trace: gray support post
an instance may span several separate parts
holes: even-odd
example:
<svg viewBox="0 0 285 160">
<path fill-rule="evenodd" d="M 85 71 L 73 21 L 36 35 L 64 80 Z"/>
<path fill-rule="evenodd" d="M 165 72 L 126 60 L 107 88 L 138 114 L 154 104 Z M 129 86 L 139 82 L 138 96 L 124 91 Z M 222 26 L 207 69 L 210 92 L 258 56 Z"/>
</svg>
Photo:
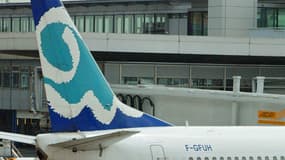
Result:
<svg viewBox="0 0 285 160">
<path fill-rule="evenodd" d="M 257 86 L 256 93 L 264 93 L 264 83 L 265 77 L 256 77 L 257 81 Z"/>
</svg>

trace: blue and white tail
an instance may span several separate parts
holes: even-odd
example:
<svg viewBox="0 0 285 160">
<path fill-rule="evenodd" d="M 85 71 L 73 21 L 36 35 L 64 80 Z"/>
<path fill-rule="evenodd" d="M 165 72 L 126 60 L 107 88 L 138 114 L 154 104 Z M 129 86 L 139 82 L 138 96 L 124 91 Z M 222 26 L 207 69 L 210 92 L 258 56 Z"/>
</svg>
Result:
<svg viewBox="0 0 285 160">
<path fill-rule="evenodd" d="M 36 31 L 38 46 L 43 73 L 46 92 L 47 97 L 49 101 L 49 109 L 52 127 L 53 132 L 83 131 L 99 130 L 125 128 L 159 126 L 169 126 L 170 124 L 127 106 L 118 100 L 112 91 L 87 47 L 60 0 L 32 0 L 32 7 L 34 19 L 36 27 Z"/>
</svg>

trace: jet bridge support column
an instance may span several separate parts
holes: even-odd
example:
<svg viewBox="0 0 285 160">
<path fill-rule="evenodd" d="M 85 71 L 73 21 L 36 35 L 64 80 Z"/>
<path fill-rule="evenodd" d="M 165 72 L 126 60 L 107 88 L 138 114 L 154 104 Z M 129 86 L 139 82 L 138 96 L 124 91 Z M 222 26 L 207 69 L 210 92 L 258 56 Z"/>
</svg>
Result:
<svg viewBox="0 0 285 160">
<path fill-rule="evenodd" d="M 234 101 L 232 103 L 232 125 L 238 125 L 238 120 L 239 110 L 239 106 L 238 102 Z M 241 76 L 233 76 L 233 91 L 235 96 L 239 96 L 238 95 L 240 92 L 240 84 Z"/>
<path fill-rule="evenodd" d="M 241 76 L 233 76 L 233 90 L 234 94 L 238 94 L 240 91 L 240 84 Z"/>
<path fill-rule="evenodd" d="M 239 106 L 238 102 L 234 101 L 232 103 L 232 125 L 234 126 L 238 125 L 238 121 L 239 121 L 238 117 L 239 113 Z"/>
<path fill-rule="evenodd" d="M 264 83 L 265 77 L 256 77 L 257 81 L 257 88 L 256 93 L 264 93 Z"/>
</svg>

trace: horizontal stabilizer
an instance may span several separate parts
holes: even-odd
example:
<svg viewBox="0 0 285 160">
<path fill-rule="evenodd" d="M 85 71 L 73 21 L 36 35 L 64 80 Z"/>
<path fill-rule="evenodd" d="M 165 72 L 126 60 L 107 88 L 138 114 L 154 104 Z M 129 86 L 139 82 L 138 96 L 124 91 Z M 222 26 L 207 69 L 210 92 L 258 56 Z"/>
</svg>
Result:
<svg viewBox="0 0 285 160">
<path fill-rule="evenodd" d="M 67 141 L 49 145 L 49 146 L 54 147 L 58 147 L 68 149 L 75 149 L 78 151 L 86 151 L 97 150 L 105 148 L 128 137 L 137 133 L 139 132 L 137 131 L 118 131 L 114 132 L 111 132 L 106 134 L 98 135 L 90 137 L 78 139 L 75 139 Z"/>
<path fill-rule="evenodd" d="M 0 139 L 4 139 L 16 142 L 28 144 L 32 145 L 36 145 L 36 138 L 35 136 L 31 136 L 19 134 L 13 133 L 4 132 L 0 132 Z"/>
</svg>

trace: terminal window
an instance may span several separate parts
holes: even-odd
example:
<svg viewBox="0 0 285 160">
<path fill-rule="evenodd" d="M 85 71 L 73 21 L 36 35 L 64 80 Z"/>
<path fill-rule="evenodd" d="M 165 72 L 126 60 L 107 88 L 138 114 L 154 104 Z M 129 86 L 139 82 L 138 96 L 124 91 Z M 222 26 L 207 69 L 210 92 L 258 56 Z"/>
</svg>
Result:
<svg viewBox="0 0 285 160">
<path fill-rule="evenodd" d="M 13 17 L 12 20 L 12 26 L 15 26 L 13 27 L 12 28 L 12 32 L 20 32 L 20 18 L 18 17 Z"/>
<path fill-rule="evenodd" d="M 104 21 L 103 20 L 103 16 L 95 16 L 95 32 L 99 33 L 103 33 L 103 27 Z"/>
<path fill-rule="evenodd" d="M 193 78 L 192 81 L 192 86 L 190 87 L 194 88 L 209 89 L 213 89 L 224 90 L 224 83 L 223 79 L 205 79 L 197 78 Z"/>
<path fill-rule="evenodd" d="M 135 31 L 133 32 L 138 33 L 143 33 L 144 29 L 144 15 L 135 15 Z"/>
<path fill-rule="evenodd" d="M 123 77 L 123 83 L 129 85 L 145 84 L 154 84 L 154 79 L 151 77 Z"/>
<path fill-rule="evenodd" d="M 21 24 L 20 27 L 21 25 L 20 30 L 22 32 L 29 32 L 30 30 L 29 22 L 30 24 L 29 20 L 30 22 L 29 17 L 21 17 L 20 24 Z"/>
<path fill-rule="evenodd" d="M 3 76 L 3 87 L 10 87 L 11 85 L 10 86 L 11 82 L 10 84 L 11 80 L 10 79 L 11 75 L 10 77 L 10 72 L 4 71 Z"/>
<path fill-rule="evenodd" d="M 86 16 L 85 19 L 85 32 L 94 32 L 94 16 Z"/>
<path fill-rule="evenodd" d="M 168 34 L 168 14 L 158 14 L 152 13 L 154 14 L 131 14 L 109 15 L 75 15 L 71 16 L 71 17 L 79 31 L 80 32 L 86 32 L 109 33 L 122 33 L 155 34 Z M 31 32 L 35 30 L 34 22 L 32 17 L 28 16 L 21 16 L 17 17 L 0 17 L 0 32 Z"/>
<path fill-rule="evenodd" d="M 124 25 L 124 33 L 134 33 L 134 26 L 133 28 L 134 24 L 133 21 L 134 23 L 133 16 L 131 15 L 127 15 L 125 16 Z"/>
<path fill-rule="evenodd" d="M 84 16 L 75 16 L 75 23 L 77 28 L 79 32 L 84 32 Z"/>
<path fill-rule="evenodd" d="M 206 12 L 196 11 L 198 12 L 189 12 L 189 18 L 188 22 L 189 22 L 188 30 L 188 34 L 191 35 L 207 35 L 208 33 L 208 13 Z"/>
<path fill-rule="evenodd" d="M 0 29 L 4 32 L 11 32 L 11 18 L 7 17 L 4 17 L 2 20 L 3 25 L 2 23 L 2 29 Z"/>
<path fill-rule="evenodd" d="M 13 71 L 12 74 L 12 88 L 19 88 L 20 80 L 20 73 L 17 71 Z"/>
<path fill-rule="evenodd" d="M 19 69 L 11 70 L 6 68 L 2 70 L 0 70 L 0 87 L 9 88 L 16 88 L 27 89 L 29 88 L 30 80 L 30 71 L 26 69 Z"/>
<path fill-rule="evenodd" d="M 182 87 L 186 88 L 189 87 L 189 79 L 185 78 L 158 78 L 157 80 L 157 84 L 162 85 L 174 87 Z"/>
<path fill-rule="evenodd" d="M 274 8 L 260 7 L 262 8 L 258 8 L 258 10 L 257 23 L 258 27 L 262 27 L 277 28 L 284 28 L 285 26 L 285 8 Z"/>
<path fill-rule="evenodd" d="M 115 33 L 123 33 L 124 26 L 123 25 L 123 15 L 116 15 L 115 18 L 115 26 L 114 24 L 115 29 Z"/>
<path fill-rule="evenodd" d="M 252 90 L 252 80 L 250 79 L 241 79 L 240 84 L 240 91 L 249 92 L 253 91 Z M 233 79 L 227 79 L 226 82 L 226 90 L 228 91 L 232 91 L 233 89 Z"/>
<path fill-rule="evenodd" d="M 107 33 L 113 33 L 114 32 L 113 29 L 113 16 L 105 16 L 104 21 L 104 32 Z"/>
<path fill-rule="evenodd" d="M 29 73 L 28 72 L 24 73 L 26 72 L 22 73 L 21 74 L 21 88 L 28 88 L 29 86 Z"/>
</svg>

